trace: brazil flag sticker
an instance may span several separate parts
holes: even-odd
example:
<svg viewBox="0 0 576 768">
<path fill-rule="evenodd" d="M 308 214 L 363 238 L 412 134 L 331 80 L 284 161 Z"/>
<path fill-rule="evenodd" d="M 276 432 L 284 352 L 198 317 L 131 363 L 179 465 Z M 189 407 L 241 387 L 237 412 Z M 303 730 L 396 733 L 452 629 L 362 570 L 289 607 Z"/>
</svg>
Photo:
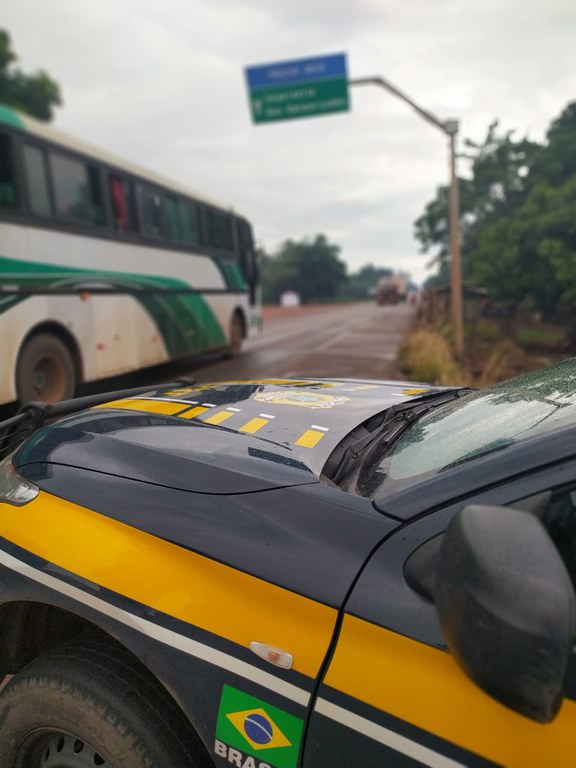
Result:
<svg viewBox="0 0 576 768">
<path fill-rule="evenodd" d="M 259 759 L 279 768 L 296 768 L 303 725 L 302 720 L 257 698 L 224 684 L 221 698 L 217 723 L 216 738 L 223 743 L 249 754 L 257 755 Z"/>
</svg>

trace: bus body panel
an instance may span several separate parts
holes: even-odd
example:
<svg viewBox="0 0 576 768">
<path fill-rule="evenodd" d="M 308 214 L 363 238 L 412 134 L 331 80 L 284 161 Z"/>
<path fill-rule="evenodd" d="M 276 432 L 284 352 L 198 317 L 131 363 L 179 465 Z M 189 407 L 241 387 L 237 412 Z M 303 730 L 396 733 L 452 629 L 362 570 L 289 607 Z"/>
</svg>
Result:
<svg viewBox="0 0 576 768">
<path fill-rule="evenodd" d="M 164 345 L 156 327 L 138 304 L 130 297 L 104 296 L 83 298 L 78 296 L 50 297 L 43 296 L 32 296 L 24 300 L 8 312 L 0 314 L 0 336 L 2 340 L 2 363 L 6 371 L 12 371 L 14 376 L 0 376 L 0 403 L 16 400 L 15 373 L 19 354 L 27 338 L 44 329 L 57 327 L 65 332 L 76 348 L 80 361 L 80 376 L 82 381 L 86 382 L 165 362 L 169 359 Z"/>
<path fill-rule="evenodd" d="M 226 347 L 232 314 L 240 311 L 245 323 L 247 337 L 258 329 L 250 322 L 245 294 L 229 290 L 215 260 L 206 255 L 164 250 L 135 243 L 112 243 L 104 238 L 97 238 L 0 222 L 0 270 L 7 293 L 0 297 L 0 338 L 2 342 L 3 369 L 14 375 L 0 377 L 0 403 L 16 400 L 15 373 L 19 353 L 26 339 L 42 326 L 55 324 L 65 330 L 73 340 L 80 360 L 80 380 L 87 382 L 163 363 L 178 357 Z M 199 336 L 192 320 L 193 306 L 186 307 L 187 286 L 193 289 L 194 301 L 205 304 L 205 334 Z M 9 301 L 19 294 L 10 293 L 11 285 L 15 290 L 27 283 L 43 282 L 45 292 L 35 295 L 21 294 L 16 304 Z M 151 279 L 158 278 L 167 294 L 165 300 L 146 294 L 153 291 Z M 179 330 L 181 338 L 170 350 L 165 338 L 171 326 Z M 150 302 L 165 305 L 160 314 L 166 322 L 159 323 Z M 207 288 L 215 293 L 203 294 L 201 288 Z M 185 275 L 193 276 L 188 283 L 183 280 Z M 102 295 L 102 290 L 119 291 Z M 98 269 L 89 269 L 97 263 Z"/>
<path fill-rule="evenodd" d="M 79 234 L 46 230 L 33 227 L 26 228 L 29 245 L 27 261 L 53 265 L 74 270 L 86 270 L 90 273 L 95 274 L 106 272 L 138 276 L 150 275 L 178 280 L 186 280 L 191 288 L 227 288 L 223 278 L 214 260 L 207 255 L 164 249 L 150 245 L 128 242 L 118 242 L 100 237 L 89 237 Z M 10 230 L 22 231 L 22 227 L 7 225 Z M 1 256 L 11 256 L 7 252 Z"/>
</svg>

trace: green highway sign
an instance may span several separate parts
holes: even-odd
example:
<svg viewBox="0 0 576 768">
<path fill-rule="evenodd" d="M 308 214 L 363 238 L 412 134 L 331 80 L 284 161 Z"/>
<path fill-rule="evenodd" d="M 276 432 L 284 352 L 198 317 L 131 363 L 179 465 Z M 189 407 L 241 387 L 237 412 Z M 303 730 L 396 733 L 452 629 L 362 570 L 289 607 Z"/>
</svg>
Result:
<svg viewBox="0 0 576 768">
<path fill-rule="evenodd" d="M 345 111 L 349 109 L 349 103 L 347 81 L 342 79 L 330 79 L 309 84 L 293 85 L 255 91 L 250 93 L 250 99 L 253 121 L 258 123 L 314 116 L 340 111 Z"/>
<path fill-rule="evenodd" d="M 253 122 L 260 123 L 309 117 L 350 110 L 345 54 L 335 54 L 327 56 L 282 62 L 245 68 Z"/>
</svg>

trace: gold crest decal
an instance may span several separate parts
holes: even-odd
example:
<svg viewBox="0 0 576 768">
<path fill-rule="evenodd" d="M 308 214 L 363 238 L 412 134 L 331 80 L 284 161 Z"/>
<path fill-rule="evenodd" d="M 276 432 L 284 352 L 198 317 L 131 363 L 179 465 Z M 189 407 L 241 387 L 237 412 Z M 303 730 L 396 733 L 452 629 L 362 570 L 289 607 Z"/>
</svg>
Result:
<svg viewBox="0 0 576 768">
<path fill-rule="evenodd" d="M 255 401 L 271 404 L 300 406 L 313 409 L 326 408 L 330 408 L 336 405 L 340 405 L 351 398 L 343 396 L 333 396 L 328 394 L 314 393 L 304 391 L 290 390 L 282 391 L 258 393 L 253 396 Z"/>
</svg>

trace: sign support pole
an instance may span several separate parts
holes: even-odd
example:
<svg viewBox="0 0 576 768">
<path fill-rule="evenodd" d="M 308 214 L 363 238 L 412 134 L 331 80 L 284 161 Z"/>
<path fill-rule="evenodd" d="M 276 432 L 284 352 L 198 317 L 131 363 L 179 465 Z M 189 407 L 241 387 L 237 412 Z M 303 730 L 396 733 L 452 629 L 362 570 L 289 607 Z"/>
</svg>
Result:
<svg viewBox="0 0 576 768">
<path fill-rule="evenodd" d="M 419 116 L 442 131 L 449 138 L 449 170 L 450 174 L 449 199 L 450 251 L 451 256 L 450 275 L 451 309 L 454 338 L 454 349 L 457 359 L 462 359 L 464 348 L 463 308 L 459 228 L 459 210 L 458 183 L 456 173 L 456 139 L 459 125 L 457 120 L 441 121 L 431 113 L 418 105 L 405 94 L 389 82 L 380 76 L 349 79 L 349 85 L 375 85 L 383 88 L 412 107 Z"/>
</svg>

